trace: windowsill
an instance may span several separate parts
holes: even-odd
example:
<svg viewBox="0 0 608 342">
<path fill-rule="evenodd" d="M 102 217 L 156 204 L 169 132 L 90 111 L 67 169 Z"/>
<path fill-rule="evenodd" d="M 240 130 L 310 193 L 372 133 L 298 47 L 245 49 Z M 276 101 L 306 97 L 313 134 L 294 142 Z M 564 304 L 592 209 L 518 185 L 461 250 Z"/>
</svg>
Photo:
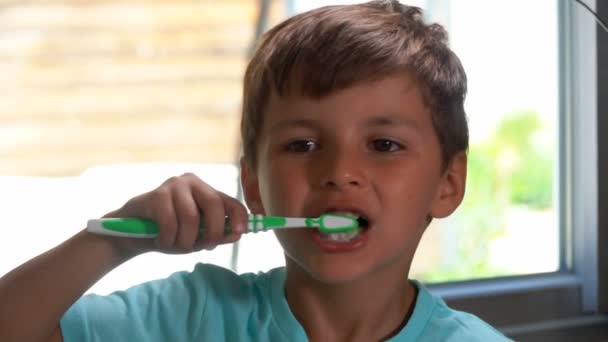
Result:
<svg viewBox="0 0 608 342">
<path fill-rule="evenodd" d="M 578 275 L 564 272 L 514 277 L 497 278 L 484 280 L 458 282 L 447 284 L 428 285 L 431 292 L 442 297 L 451 308 L 472 313 L 478 316 L 492 325 L 500 329 L 528 324 L 535 324 L 547 321 L 569 319 L 580 317 L 583 311 L 581 306 L 582 282 Z"/>
<path fill-rule="evenodd" d="M 427 285 L 430 291 L 447 301 L 458 300 L 474 297 L 488 297 L 533 291 L 561 288 L 578 288 L 581 284 L 581 280 L 576 274 L 563 272 L 557 272 L 553 273 L 539 274 L 530 275 L 485 279 L 433 284 Z"/>
</svg>

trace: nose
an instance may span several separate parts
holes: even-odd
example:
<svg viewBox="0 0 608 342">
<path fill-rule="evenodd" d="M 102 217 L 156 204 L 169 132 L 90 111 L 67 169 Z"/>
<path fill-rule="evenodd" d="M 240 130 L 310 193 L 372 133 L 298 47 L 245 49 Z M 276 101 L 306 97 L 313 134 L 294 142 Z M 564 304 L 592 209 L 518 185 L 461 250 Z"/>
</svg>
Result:
<svg viewBox="0 0 608 342">
<path fill-rule="evenodd" d="M 351 187 L 362 187 L 365 183 L 365 175 L 363 169 L 363 162 L 353 153 L 347 153 L 347 151 L 333 151 L 331 152 L 326 152 L 323 160 L 318 167 L 319 174 L 318 178 L 320 187 L 339 190 Z"/>
</svg>

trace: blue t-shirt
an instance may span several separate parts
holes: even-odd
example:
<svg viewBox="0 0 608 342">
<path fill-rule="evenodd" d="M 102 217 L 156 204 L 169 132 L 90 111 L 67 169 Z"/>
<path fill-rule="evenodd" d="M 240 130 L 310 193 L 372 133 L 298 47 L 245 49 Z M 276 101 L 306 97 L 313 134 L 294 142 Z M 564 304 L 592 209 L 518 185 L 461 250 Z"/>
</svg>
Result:
<svg viewBox="0 0 608 342">
<path fill-rule="evenodd" d="M 193 272 L 178 272 L 165 279 L 148 282 L 107 296 L 87 295 L 78 300 L 65 314 L 60 323 L 64 341 L 270 341 L 307 341 L 305 331 L 293 315 L 284 296 L 285 268 L 277 268 L 265 273 L 238 275 L 229 270 L 209 264 L 197 264 Z M 495 329 L 473 315 L 448 308 L 442 299 L 433 295 L 419 283 L 415 282 L 418 293 L 412 316 L 400 332 L 388 341 L 510 341 Z"/>
</svg>

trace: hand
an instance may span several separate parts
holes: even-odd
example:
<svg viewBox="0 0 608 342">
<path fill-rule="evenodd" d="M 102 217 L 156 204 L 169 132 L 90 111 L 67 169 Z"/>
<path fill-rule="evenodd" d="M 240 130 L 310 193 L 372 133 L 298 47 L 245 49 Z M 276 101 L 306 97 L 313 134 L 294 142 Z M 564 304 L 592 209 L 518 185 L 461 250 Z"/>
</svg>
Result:
<svg viewBox="0 0 608 342">
<path fill-rule="evenodd" d="M 178 177 L 173 177 L 169 179 L 156 189 L 133 198 L 128 201 L 119 209 L 108 213 L 103 217 L 133 217 L 149 219 L 157 223 L 160 230 L 159 234 L 154 240 L 130 238 L 114 238 L 121 248 L 129 252 L 141 253 L 154 250 L 166 253 L 187 253 L 204 249 L 213 250 L 218 244 L 231 243 L 237 241 L 245 230 L 247 226 L 248 214 L 246 208 L 238 200 L 216 190 L 193 174 L 188 173 Z M 232 231 L 225 235 L 224 230 L 226 215 L 230 223 Z M 203 219 L 205 228 L 203 233 L 199 235 L 199 224 Z"/>
</svg>

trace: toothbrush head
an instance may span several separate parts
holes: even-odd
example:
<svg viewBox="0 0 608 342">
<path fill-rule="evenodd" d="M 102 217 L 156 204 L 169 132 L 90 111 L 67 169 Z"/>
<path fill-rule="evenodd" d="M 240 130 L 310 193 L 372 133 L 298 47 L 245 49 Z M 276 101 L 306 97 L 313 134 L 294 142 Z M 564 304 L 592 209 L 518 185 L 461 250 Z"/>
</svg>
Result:
<svg viewBox="0 0 608 342">
<path fill-rule="evenodd" d="M 350 232 L 354 231 L 360 227 L 367 227 L 368 223 L 364 218 L 349 215 L 331 214 L 324 214 L 317 218 L 307 219 L 307 226 L 317 228 L 320 232 L 328 234 L 333 233 Z"/>
</svg>

